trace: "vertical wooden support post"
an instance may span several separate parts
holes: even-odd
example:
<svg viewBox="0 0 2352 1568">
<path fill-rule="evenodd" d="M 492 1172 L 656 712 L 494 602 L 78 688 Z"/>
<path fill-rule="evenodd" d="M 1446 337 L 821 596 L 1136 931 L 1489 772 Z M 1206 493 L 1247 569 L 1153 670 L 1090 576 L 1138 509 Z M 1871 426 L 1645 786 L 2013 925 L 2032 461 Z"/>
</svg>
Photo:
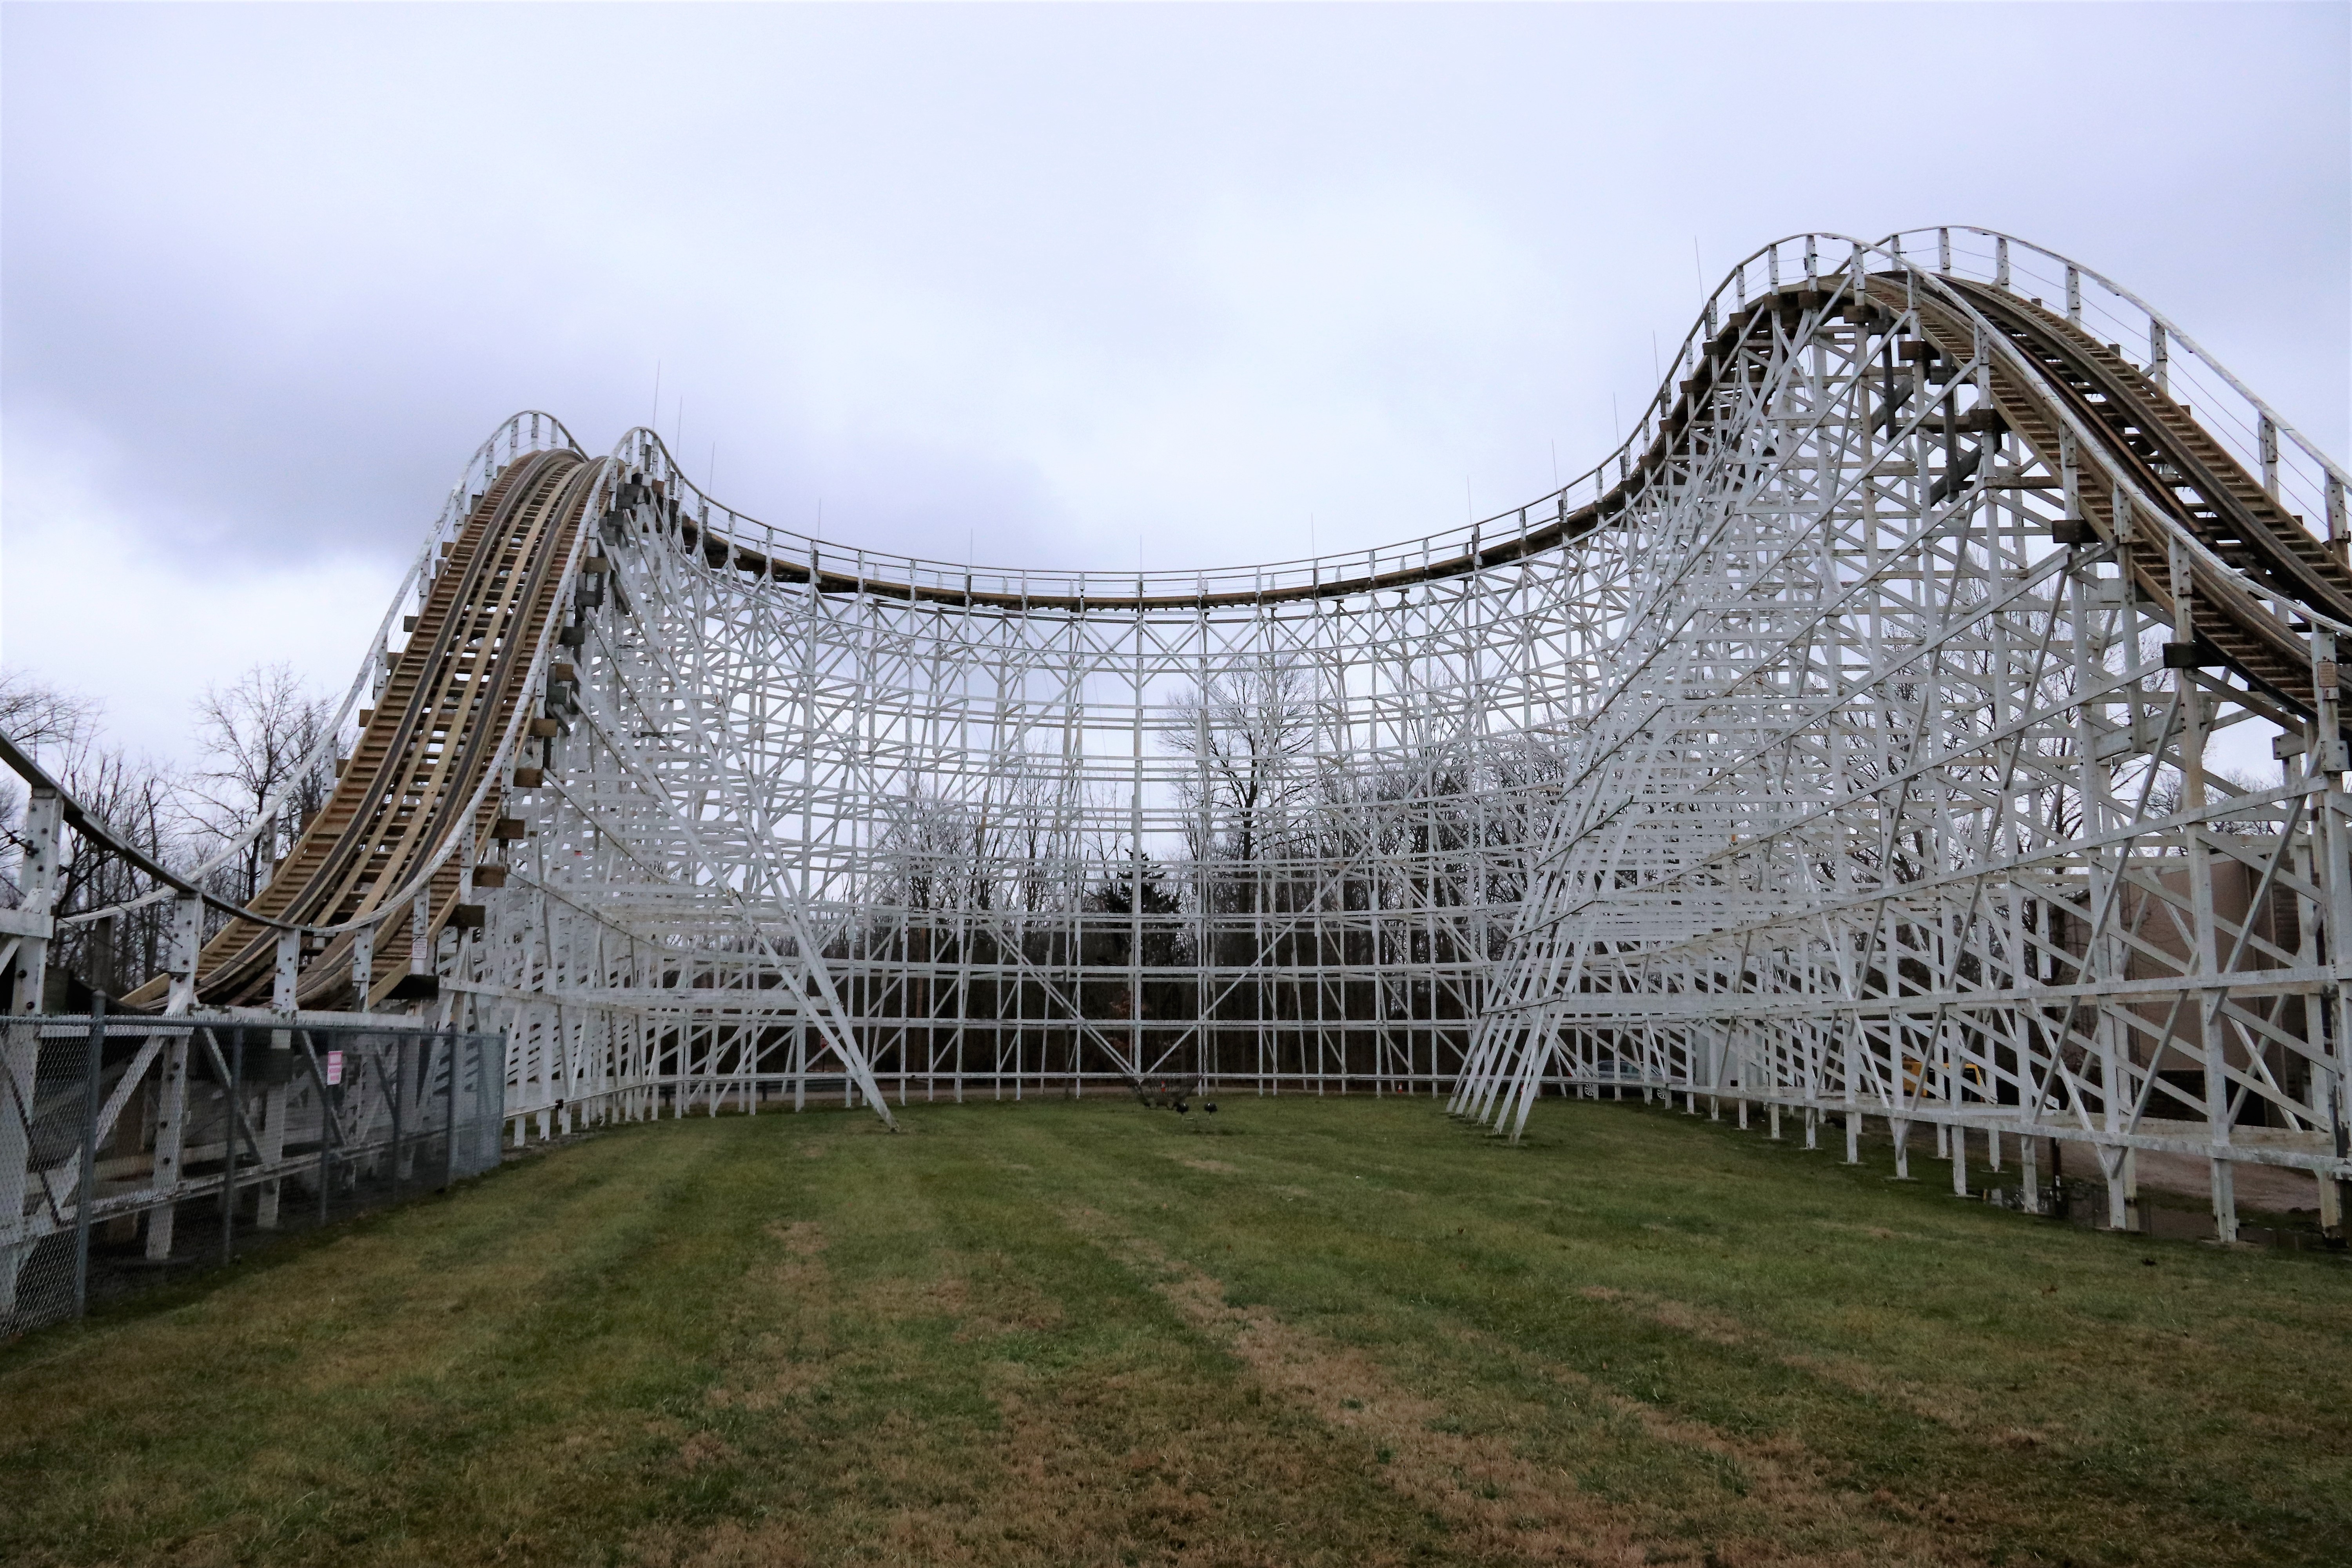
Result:
<svg viewBox="0 0 2352 1568">
<path fill-rule="evenodd" d="M 393 1198 L 396 1203 L 407 1169 L 406 1132 L 410 1124 L 413 1103 L 409 1054 L 415 1037 L 405 1033 L 394 1036 L 389 1054 L 392 1087 L 388 1109 L 392 1126 L 391 1174 Z"/>
<path fill-rule="evenodd" d="M 26 1233 L 25 1205 L 32 1157 L 31 1135 L 39 1036 L 36 1025 L 11 1025 L 0 1038 L 0 1319 L 13 1312 L 19 1269 L 31 1243 Z M 15 988 L 8 1009 L 11 1016 L 25 1017 L 40 1013 L 51 932 L 50 910 L 54 900 L 61 847 L 62 807 L 56 791 L 35 787 L 26 806 L 18 874 L 22 900 L 17 912 L 28 930 L 18 940 Z"/>
<path fill-rule="evenodd" d="M 336 1137 L 334 1127 L 337 1097 L 328 1081 L 318 1036 L 313 1035 L 308 1060 L 313 1089 L 319 1099 L 319 1144 L 316 1161 L 317 1223 L 323 1226 L 330 1218 L 330 1202 L 333 1183 L 333 1160 Z"/>
<path fill-rule="evenodd" d="M 80 1319 L 87 1311 L 89 1256 L 93 1206 L 96 1199 L 96 1148 L 105 1037 L 108 985 L 94 985 L 83 1072 L 83 1093 L 79 1165 L 75 1194 L 73 1315 Z M 110 981 L 111 952 L 116 920 L 110 915 L 98 921 L 91 936 L 103 945 L 103 959 L 93 963 L 93 978 Z"/>
<path fill-rule="evenodd" d="M 394 1199 L 408 1172 L 411 1154 L 403 1132 L 415 1125 L 415 1092 L 409 1060 L 410 1036 L 401 1036 L 391 1057 L 394 1067 L 391 1112 L 394 1129 L 392 1163 Z M 430 879 L 418 891 L 412 904 L 410 972 L 414 976 L 436 973 L 430 931 Z M 420 997 L 411 1005 L 421 1024 L 436 1010 L 434 1003 Z"/>
<path fill-rule="evenodd" d="M 805 1016 L 802 1014 L 795 1016 L 792 1028 L 792 1063 L 793 1091 L 793 1108 L 796 1113 L 805 1110 L 807 1075 L 807 1025 Z M 806 998 L 803 986 L 799 1000 L 804 1006 Z"/>
<path fill-rule="evenodd" d="M 187 1081 L 191 1036 L 182 1031 L 164 1047 L 156 1105 L 151 1188 L 159 1193 L 171 1193 L 181 1180 L 186 1112 Z M 204 902 L 197 895 L 182 893 L 174 900 L 169 965 L 171 983 L 166 1015 L 184 1016 L 194 1006 Z M 155 1262 L 170 1258 L 174 1239 L 175 1205 L 167 1198 L 147 1210 L 145 1257 Z"/>
<path fill-rule="evenodd" d="M 174 898 L 166 967 L 170 977 L 165 1010 L 168 1016 L 184 1016 L 195 1006 L 198 963 L 201 954 L 204 900 L 200 895 L 183 892 Z"/>
<path fill-rule="evenodd" d="M 2344 773 L 2352 767 L 2352 753 L 2342 733 L 2341 689 L 2336 641 L 2333 635 L 2316 634 L 2313 637 L 2315 711 L 2311 785 L 2315 795 L 2317 878 L 2324 907 L 2327 955 L 2335 971 L 2331 1059 L 2326 1068 L 2327 1130 L 2336 1160 L 2352 1159 L 2352 826 L 2337 804 Z M 2328 1181 L 2323 1201 L 2323 1222 L 2332 1206 L 2336 1235 L 2343 1235 L 2347 1182 Z"/>
<path fill-rule="evenodd" d="M 373 947 L 376 928 L 373 925 L 359 927 L 352 933 L 352 1011 L 364 1013 L 369 1010 L 373 984 Z"/>
<path fill-rule="evenodd" d="M 31 792 L 26 808 L 17 875 L 20 895 L 18 913 L 28 921 L 43 922 L 20 938 L 16 959 L 15 991 L 8 1010 L 13 1016 L 32 1016 L 41 1012 L 53 927 L 47 925 L 55 898 L 62 844 L 62 803 L 56 791 L 36 786 Z"/>
<path fill-rule="evenodd" d="M 2193 920 L 2193 969 L 2203 986 L 2195 994 L 2197 1047 L 2202 1060 L 2209 1144 L 2222 1151 L 2231 1143 L 2226 1035 L 2220 1015 L 2228 993 L 2221 981 L 2210 850 L 2205 826 L 2200 822 L 2185 829 Z M 2182 717 L 2180 752 L 2182 812 L 2200 811 L 2208 802 L 2206 752 L 2208 737 L 2207 705 L 2191 667 L 2173 670 Z M 2181 646 L 2194 643 L 2190 558 L 2187 544 L 2176 539 L 2169 549 L 2177 638 Z M 2217 1153 L 2210 1160 L 2211 1201 L 2219 1240 L 2234 1242 L 2237 1229 L 2232 1166 L 2225 1153 Z"/>
<path fill-rule="evenodd" d="M 2149 355 L 2148 376 L 2159 392 L 2168 393 L 2168 336 L 2161 321 L 2151 320 L 2149 327 Z"/>
<path fill-rule="evenodd" d="M 1850 1021 L 1842 1076 L 1843 1080 L 1843 1092 L 1845 1104 L 1845 1163 L 1860 1163 L 1859 1145 L 1863 1116 L 1859 1107 L 1860 1056 L 1863 1026 L 1858 1012 Z"/>
<path fill-rule="evenodd" d="M 291 1030 L 281 1027 L 269 1031 L 260 1152 L 263 1178 L 257 1192 L 256 1228 L 272 1231 L 278 1227 L 282 1180 L 275 1172 L 283 1157 L 292 1090 Z M 290 1019 L 297 1007 L 301 932 L 288 928 L 278 933 L 271 1009 L 282 1018 Z"/>
</svg>

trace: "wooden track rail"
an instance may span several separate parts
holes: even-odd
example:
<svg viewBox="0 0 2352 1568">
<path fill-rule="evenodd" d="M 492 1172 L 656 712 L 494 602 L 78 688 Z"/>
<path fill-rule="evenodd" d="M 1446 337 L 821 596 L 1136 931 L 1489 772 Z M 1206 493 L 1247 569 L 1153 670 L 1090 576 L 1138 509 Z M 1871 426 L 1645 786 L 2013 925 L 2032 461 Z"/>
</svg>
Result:
<svg viewBox="0 0 2352 1568">
<path fill-rule="evenodd" d="M 2231 566 L 2325 613 L 2352 620 L 2352 570 L 2276 503 L 2194 418 L 2119 354 L 2053 313 L 2000 290 L 1963 283 L 1960 290 L 2029 353 L 2082 422 L 2107 435 L 2107 455 L 2151 492 L 2177 499 L 2172 517 Z M 2234 584 L 2200 561 L 2192 565 L 2197 636 L 2223 661 L 2287 711 L 2302 717 L 2313 713 L 2309 652 L 2297 627 L 2263 612 Z M 2169 611 L 2176 605 L 2169 553 L 2158 531 L 2141 525 L 2118 540 L 2114 488 L 2086 461 L 2080 487 L 2082 510 L 2101 541 L 2113 544 L 2143 595 Z M 1994 396 L 2005 419 L 2054 472 L 2062 461 L 2057 411 L 2011 378 L 1995 375 Z M 1969 348 L 1965 326 L 1932 306 L 1927 311 L 1929 338 L 1945 355 L 1964 357 Z"/>
<path fill-rule="evenodd" d="M 450 544 L 428 594 L 322 809 L 307 823 L 252 907 L 258 913 L 312 925 L 338 924 L 377 909 L 463 826 L 454 816 L 477 794 L 517 704 L 533 696 L 522 687 L 556 606 L 561 574 L 588 504 L 596 466 L 569 452 L 536 452 L 498 474 Z M 272 995 L 275 933 L 235 919 L 205 945 L 197 991 L 205 1002 L 225 1005 L 268 1004 Z M 351 935 L 343 933 L 307 954 L 297 998 L 303 1006 L 354 1005 Z M 369 1002 L 382 1002 L 409 969 L 412 922 L 394 918 L 377 926 Z M 466 868 L 453 858 L 432 880 L 428 940 L 451 920 Z M 501 785 L 494 780 L 472 820 L 478 844 L 486 844 L 503 801 Z"/>
</svg>

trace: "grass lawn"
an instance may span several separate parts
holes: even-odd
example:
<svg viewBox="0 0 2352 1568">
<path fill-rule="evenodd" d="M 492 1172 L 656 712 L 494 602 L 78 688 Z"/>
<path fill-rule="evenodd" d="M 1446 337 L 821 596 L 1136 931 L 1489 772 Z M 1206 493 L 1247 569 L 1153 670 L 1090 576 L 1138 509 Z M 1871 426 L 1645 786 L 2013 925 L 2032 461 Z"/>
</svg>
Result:
<svg viewBox="0 0 2352 1568">
<path fill-rule="evenodd" d="M 10 1563 L 1986 1563 L 2340 1564 L 2352 1561 L 2352 1269 L 2340 1256 L 2235 1250 L 2092 1233 L 1953 1199 L 1941 1164 L 1915 1155 L 1916 1183 L 1656 1108 L 1546 1101 L 1519 1148 L 1486 1141 L 1423 1101 L 1229 1099 L 1214 1118 L 1105 1103 L 909 1107 L 901 1137 L 841 1111 L 626 1127 L 511 1166 L 447 1196 L 283 1245 L 266 1258 L 0 1348 L 0 1562 Z"/>
</svg>

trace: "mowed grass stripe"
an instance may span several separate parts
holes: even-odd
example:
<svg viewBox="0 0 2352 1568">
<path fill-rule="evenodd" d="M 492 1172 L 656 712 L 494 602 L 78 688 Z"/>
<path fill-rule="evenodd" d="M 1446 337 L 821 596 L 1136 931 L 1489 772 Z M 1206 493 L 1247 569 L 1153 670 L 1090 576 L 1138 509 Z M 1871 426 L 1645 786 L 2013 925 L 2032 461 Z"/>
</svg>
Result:
<svg viewBox="0 0 2352 1568">
<path fill-rule="evenodd" d="M 105 1561 L 144 1542 L 187 1547 L 194 1562 L 247 1552 L 318 1554 L 340 1542 L 368 1542 L 395 1557 L 404 1542 L 432 1540 L 454 1514 L 559 1506 L 543 1463 L 499 1463 L 516 1438 L 593 1421 L 605 1400 L 578 1384 L 621 1384 L 630 1351 L 650 1351 L 637 1335 L 613 1345 L 562 1342 L 559 1322 L 614 1311 L 662 1277 L 647 1251 L 670 1219 L 721 1224 L 725 1210 L 700 1201 L 701 1178 L 726 1150 L 723 1141 L 677 1141 L 662 1160 L 612 1138 L 542 1158 L 448 1200 L 390 1212 L 187 1292 L 188 1300 L 148 1311 L 134 1303 L 89 1329 L 42 1335 L 4 1374 L 14 1439 L 0 1437 L 11 1471 L 65 1482 L 23 1489 L 0 1534 L 6 1560 Z M 698 1317 L 686 1313 L 665 1326 L 690 1332 Z"/>
<path fill-rule="evenodd" d="M 1093 1152 L 1090 1191 L 1127 1196 L 1126 1219 L 1174 1238 L 1189 1262 L 1223 1269 L 1232 1291 L 1401 1362 L 1434 1357 L 1433 1385 L 1481 1381 L 1435 1351 L 1465 1326 L 1727 1435 L 1800 1441 L 1852 1491 L 1969 1542 L 1988 1559 L 2030 1551 L 2100 1561 L 2339 1561 L 2347 1434 L 2340 1348 L 2348 1327 L 2345 1270 L 2336 1258 L 2237 1253 L 2088 1235 L 1954 1201 L 1926 1183 L 1893 1186 L 1882 1171 L 1667 1114 L 1614 1105 L 1548 1107 L 1542 1131 L 1519 1150 L 1473 1140 L 1433 1171 L 1397 1162 L 1426 1145 L 1423 1107 L 1350 1105 L 1346 1128 L 1305 1124 L 1277 1141 L 1236 1137 L 1272 1109 L 1251 1100 L 1216 1123 L 1155 1122 L 1164 1176 L 1128 1137 Z M 1580 1463 L 1571 1445 L 1552 1457 L 1602 1495 L 1675 1494 L 1702 1536 L 1724 1527 L 1687 1505 L 1706 1490 L 1691 1463 L 1622 1446 Z M 2185 1347 L 2176 1325 L 2194 1320 L 2213 1353 Z M 2272 1441 L 2281 1429 L 2310 1433 L 2315 1452 Z M 1315 1115 L 1294 1105 L 1275 1113 L 1294 1125 Z"/>
<path fill-rule="evenodd" d="M 622 1128 L 226 1275 L 0 1352 L 0 1463 L 11 1478 L 0 1554 L 7 1563 L 1449 1562 L 1567 1561 L 2158 1563 L 2336 1563 L 2347 1534 L 2347 1271 L 2332 1258 L 2235 1254 L 2073 1232 L 1950 1199 L 1931 1160 L 1910 1187 L 1720 1125 L 1629 1106 L 1547 1105 L 1526 1146 L 1489 1143 L 1419 1101 L 1245 1100 L 1185 1120 L 1124 1105 L 910 1106 L 903 1138 L 838 1112 Z"/>
<path fill-rule="evenodd" d="M 1228 1364 L 1129 1276 L 1009 1191 L 996 1188 L 834 1122 L 773 1232 L 793 1259 L 780 1266 L 765 1342 L 737 1361 L 704 1415 L 709 1457 L 741 1470 L 765 1458 L 800 1469 L 767 1503 L 715 1532 L 665 1527 L 632 1538 L 628 1556 L 651 1561 L 1113 1562 L 1145 1553 L 1207 1550 L 1224 1562 L 1400 1562 L 1437 1550 L 1443 1540 L 1319 1430 L 1250 1395 Z"/>
<path fill-rule="evenodd" d="M 2037 1549 L 2094 1562 L 2162 1545 L 2157 1561 L 2340 1561 L 2347 1432 L 2340 1354 L 2347 1321 L 2341 1260 L 2145 1244 L 2035 1224 L 1864 1169 L 1672 1114 L 1614 1105 L 1549 1106 L 1532 1145 L 1451 1164 L 1446 1190 L 1381 1154 L 1381 1138 L 1300 1140 L 1329 1211 L 1314 1222 L 1332 1240 L 1308 1262 L 1286 1240 L 1241 1282 L 1290 1310 L 1347 1318 L 1395 1344 L 1441 1344 L 1446 1323 L 1465 1323 L 1722 1432 L 1799 1438 L 1851 1485 L 1973 1540 L 1986 1557 Z M 2311 1434 L 2316 1451 L 2273 1444 L 2282 1428 Z M 1380 1190 L 1384 1182 L 1419 1188 L 1415 1202 Z M 1391 1147 L 1419 1147 L 1402 1128 Z"/>
</svg>

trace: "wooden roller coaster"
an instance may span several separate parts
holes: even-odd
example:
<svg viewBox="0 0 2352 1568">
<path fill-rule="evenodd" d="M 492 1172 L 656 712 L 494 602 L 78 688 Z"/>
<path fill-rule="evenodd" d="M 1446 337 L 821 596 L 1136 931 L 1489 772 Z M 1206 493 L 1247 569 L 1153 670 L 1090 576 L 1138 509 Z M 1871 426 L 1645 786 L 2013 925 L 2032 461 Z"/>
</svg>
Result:
<svg viewBox="0 0 2352 1568">
<path fill-rule="evenodd" d="M 499 742 L 537 693 L 528 686 L 536 654 L 560 625 L 558 592 L 601 468 L 573 454 L 544 450 L 520 458 L 496 475 L 444 553 L 418 612 L 324 804 L 307 824 L 251 907 L 256 913 L 310 927 L 344 925 L 377 910 L 456 834 L 486 851 L 496 844 L 512 771 L 498 775 Z M 410 973 L 413 943 L 471 915 L 459 889 L 503 874 L 453 858 L 432 876 L 426 921 L 384 921 L 370 958 L 366 996 L 360 996 L 352 951 L 368 938 L 358 931 L 308 940 L 297 999 L 301 1005 L 369 1008 L 386 1001 Z M 276 979 L 277 931 L 235 918 L 204 946 L 196 992 L 203 1002 L 218 1005 L 268 1005 Z M 127 998 L 133 1006 L 161 1000 L 161 980 Z"/>
<path fill-rule="evenodd" d="M 350 753 L 259 895 L 130 1005 L 373 1014 L 429 997 L 520 1039 L 512 1105 L 531 1116 L 807 1091 L 824 1068 L 845 1098 L 1197 1079 L 1456 1092 L 1455 1107 L 1500 1127 L 1537 1095 L 1638 1083 L 1801 1112 L 2065 1136 L 2092 1143 L 2117 1192 L 2136 1146 L 2352 1172 L 2342 932 L 2352 930 L 2341 637 L 2352 636 L 2344 472 L 2137 299 L 2073 263 L 1988 231 L 1934 230 L 1874 242 L 1799 235 L 1746 258 L 1708 300 L 1633 435 L 1591 471 L 1526 506 L 1389 548 L 1204 573 L 1037 573 L 886 556 L 771 528 L 701 495 L 647 430 L 600 459 L 515 422 L 467 473 L 396 651 L 379 650 Z M 2250 719 L 2284 770 L 2276 785 L 2221 781 L 2208 742 Z M 529 835 L 567 846 L 559 877 L 511 852 Z M 2252 1115 L 2288 1142 L 2252 1149 L 2230 1130 Z M 2188 1105 L 2199 1132 L 2143 1125 Z M 152 867 L 187 906 L 209 894 Z"/>
</svg>

